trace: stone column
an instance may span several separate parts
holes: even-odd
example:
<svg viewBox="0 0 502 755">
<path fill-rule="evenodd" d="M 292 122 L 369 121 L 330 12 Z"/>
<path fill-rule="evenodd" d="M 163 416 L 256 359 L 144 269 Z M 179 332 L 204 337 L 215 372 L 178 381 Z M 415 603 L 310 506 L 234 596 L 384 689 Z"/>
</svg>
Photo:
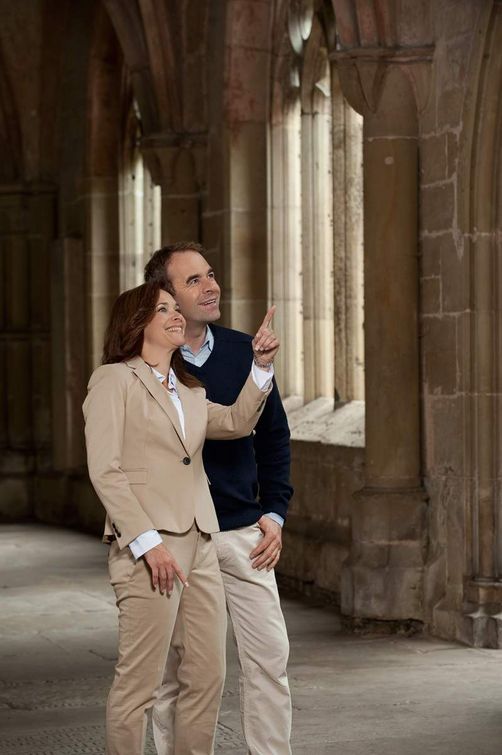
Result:
<svg viewBox="0 0 502 755">
<path fill-rule="evenodd" d="M 56 191 L 53 184 L 20 182 L 12 185 L 1 184 L 0 190 L 0 295 L 2 302 L 0 309 L 0 328 L 2 332 L 0 343 L 0 441 L 2 463 L 0 481 L 0 521 L 17 521 L 34 515 L 34 493 L 38 478 L 51 468 L 52 447 L 51 376 L 50 362 L 53 337 L 50 313 L 50 250 L 55 232 Z"/>
<path fill-rule="evenodd" d="M 423 619 L 423 576 L 426 540 L 426 500 L 420 478 L 419 360 L 417 319 L 418 299 L 418 269 L 417 250 L 418 226 L 417 110 L 411 83 L 396 60 L 389 64 L 381 60 L 359 61 L 359 81 L 364 81 L 366 107 L 356 107 L 364 116 L 364 189 L 366 417 L 366 480 L 364 489 L 356 494 L 352 519 L 352 547 L 342 574 L 342 612 L 353 619 L 380 620 Z"/>
</svg>

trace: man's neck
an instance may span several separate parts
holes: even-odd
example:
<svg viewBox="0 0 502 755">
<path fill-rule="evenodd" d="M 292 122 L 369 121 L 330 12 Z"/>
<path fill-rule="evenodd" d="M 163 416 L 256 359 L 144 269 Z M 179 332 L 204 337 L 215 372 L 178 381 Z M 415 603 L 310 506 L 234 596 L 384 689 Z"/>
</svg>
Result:
<svg viewBox="0 0 502 755">
<path fill-rule="evenodd" d="M 188 323 L 187 321 L 185 332 L 185 337 L 186 347 L 187 345 L 195 356 L 200 350 L 206 338 L 207 332 L 207 325 L 203 323 Z"/>
</svg>

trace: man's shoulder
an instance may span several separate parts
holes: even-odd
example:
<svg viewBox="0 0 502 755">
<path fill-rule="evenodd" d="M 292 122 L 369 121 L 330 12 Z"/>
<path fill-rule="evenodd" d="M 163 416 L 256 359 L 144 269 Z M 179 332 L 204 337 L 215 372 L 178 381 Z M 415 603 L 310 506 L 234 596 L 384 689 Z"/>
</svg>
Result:
<svg viewBox="0 0 502 755">
<path fill-rule="evenodd" d="M 220 343 L 238 344 L 238 343 L 251 345 L 252 336 L 246 333 L 233 329 L 211 324 L 211 330 L 216 340 Z"/>
</svg>

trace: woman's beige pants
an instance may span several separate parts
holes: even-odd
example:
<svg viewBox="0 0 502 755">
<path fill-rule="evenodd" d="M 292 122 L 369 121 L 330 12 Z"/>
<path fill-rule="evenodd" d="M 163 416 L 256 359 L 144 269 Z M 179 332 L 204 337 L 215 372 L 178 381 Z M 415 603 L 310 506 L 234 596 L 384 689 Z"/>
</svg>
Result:
<svg viewBox="0 0 502 755">
<path fill-rule="evenodd" d="M 189 587 L 184 588 L 177 577 L 170 597 L 152 588 L 150 571 L 144 559 L 135 560 L 127 547 L 120 551 L 116 542 L 110 546 L 109 571 L 119 610 L 119 648 L 115 676 L 107 701 L 106 755 L 143 755 L 148 710 L 153 706 L 162 680 L 172 634 L 178 613 L 185 628 L 188 659 L 180 686 L 176 709 L 174 738 L 176 755 L 210 755 L 214 749 L 214 738 L 225 673 L 225 642 L 226 620 L 224 593 L 214 545 L 209 535 L 200 532 L 194 525 L 190 531 L 181 535 L 161 533 L 164 543 L 187 576 Z"/>
</svg>

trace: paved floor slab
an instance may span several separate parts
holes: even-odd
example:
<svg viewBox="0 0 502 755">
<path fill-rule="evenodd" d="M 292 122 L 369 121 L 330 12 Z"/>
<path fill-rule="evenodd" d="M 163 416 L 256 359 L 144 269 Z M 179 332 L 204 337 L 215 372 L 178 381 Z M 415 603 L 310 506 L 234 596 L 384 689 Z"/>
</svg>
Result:
<svg viewBox="0 0 502 755">
<path fill-rule="evenodd" d="M 502 752 L 502 652 L 474 649 L 426 638 L 364 638 L 342 634 L 337 613 L 286 598 L 283 603 L 291 641 L 290 677 L 294 703 L 293 753 L 299 755 L 497 755 Z M 112 675 L 116 652 L 116 608 L 105 570 L 106 549 L 95 538 L 69 531 L 36 525 L 0 526 L 0 755 L 102 755 L 103 749 L 104 703 Z M 217 752 L 245 755 L 246 751 L 240 732 L 237 659 L 230 634 L 228 646 L 228 673 L 218 730 Z M 146 755 L 155 755 L 150 738 Z"/>
</svg>

